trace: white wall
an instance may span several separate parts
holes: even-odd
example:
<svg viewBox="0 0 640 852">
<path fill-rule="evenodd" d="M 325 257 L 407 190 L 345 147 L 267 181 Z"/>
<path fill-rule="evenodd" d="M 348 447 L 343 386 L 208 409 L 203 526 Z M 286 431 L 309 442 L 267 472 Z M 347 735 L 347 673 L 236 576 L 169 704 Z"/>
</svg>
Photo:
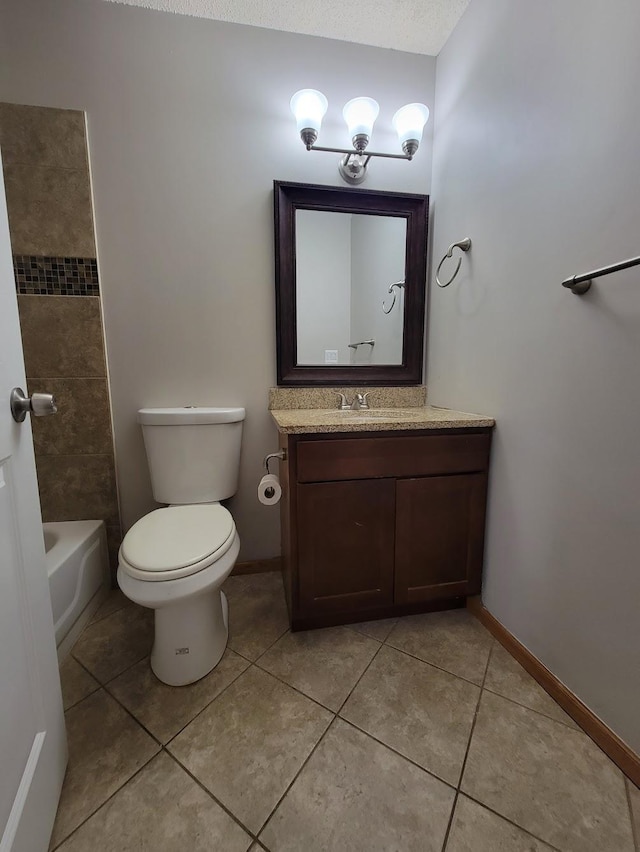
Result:
<svg viewBox="0 0 640 852">
<path fill-rule="evenodd" d="M 390 119 L 400 105 L 417 99 L 433 106 L 435 59 L 411 54 L 157 12 L 94 0 L 4 0 L 0 33 L 3 73 L 0 82 L 0 100 L 87 110 L 96 226 L 114 414 L 116 453 L 125 528 L 153 506 L 140 431 L 134 420 L 137 407 L 197 403 L 247 406 L 240 489 L 232 505 L 242 542 L 241 559 L 267 557 L 279 553 L 278 509 L 261 507 L 254 496 L 263 456 L 276 447 L 276 432 L 267 410 L 267 388 L 275 383 L 272 180 L 276 179 L 337 185 L 337 155 L 306 152 L 296 133 L 288 102 L 295 90 L 311 85 L 324 91 L 331 105 L 320 140 L 325 145 L 344 145 L 345 132 L 341 112 L 344 101 L 361 94 L 373 95 L 382 107 L 371 145 L 380 150 L 397 150 Z M 431 123 L 415 162 L 372 161 L 366 188 L 429 193 L 431 169 Z"/>
<path fill-rule="evenodd" d="M 316 365 L 325 363 L 325 350 L 338 350 L 338 364 L 349 364 L 351 314 L 351 214 L 299 209 L 296 213 L 296 300 L 297 364 Z"/>
<path fill-rule="evenodd" d="M 490 611 L 635 750 L 640 750 L 640 455 L 637 448 L 640 417 L 640 267 L 598 280 L 582 299 L 559 286 L 567 276 L 640 254 L 640 122 L 638 116 L 640 5 L 634 0 L 590 4 L 577 0 L 473 0 L 438 60 L 434 165 L 434 261 L 438 260 L 451 242 L 469 235 L 474 242 L 457 281 L 447 289 L 430 288 L 429 397 L 434 404 L 488 413 L 498 418 L 492 462 L 484 602 Z"/>
<path fill-rule="evenodd" d="M 368 362 L 375 364 L 402 364 L 404 305 L 404 290 L 395 290 L 397 300 L 389 314 L 383 313 L 382 302 L 389 306 L 393 298 L 388 292 L 389 285 L 405 278 L 406 219 L 383 216 L 360 215 L 353 217 L 352 234 L 352 284 L 351 317 L 352 340 L 375 339 L 375 347 L 361 346 L 358 353 L 368 357 Z"/>
</svg>

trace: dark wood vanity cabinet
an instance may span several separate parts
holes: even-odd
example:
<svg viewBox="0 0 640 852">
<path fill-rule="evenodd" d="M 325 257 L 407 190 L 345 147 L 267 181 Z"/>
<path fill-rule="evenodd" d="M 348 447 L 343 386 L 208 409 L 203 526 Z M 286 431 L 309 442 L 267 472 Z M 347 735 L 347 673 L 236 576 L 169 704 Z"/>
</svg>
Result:
<svg viewBox="0 0 640 852">
<path fill-rule="evenodd" d="M 488 468 L 491 437 L 491 429 L 450 429 L 419 432 L 352 433 L 281 435 L 281 444 L 288 456 L 281 465 L 283 561 L 285 586 L 293 630 L 463 605 L 465 596 L 479 593 L 481 584 Z"/>
</svg>

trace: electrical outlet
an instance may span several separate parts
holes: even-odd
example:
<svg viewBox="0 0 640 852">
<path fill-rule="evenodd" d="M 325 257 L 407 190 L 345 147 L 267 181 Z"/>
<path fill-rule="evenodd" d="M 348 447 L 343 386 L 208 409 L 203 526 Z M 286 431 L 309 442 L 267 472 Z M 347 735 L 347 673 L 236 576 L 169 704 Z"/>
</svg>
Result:
<svg viewBox="0 0 640 852">
<path fill-rule="evenodd" d="M 338 364 L 338 350 L 325 350 L 325 364 Z"/>
</svg>

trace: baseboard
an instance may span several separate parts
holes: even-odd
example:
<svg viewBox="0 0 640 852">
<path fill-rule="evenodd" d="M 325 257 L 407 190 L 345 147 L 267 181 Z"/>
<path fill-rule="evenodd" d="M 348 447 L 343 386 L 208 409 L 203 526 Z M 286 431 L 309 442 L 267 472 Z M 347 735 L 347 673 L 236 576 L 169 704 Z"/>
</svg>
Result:
<svg viewBox="0 0 640 852">
<path fill-rule="evenodd" d="M 232 571 L 232 575 L 241 575 L 262 573 L 281 570 L 281 557 L 268 558 L 270 559 L 254 560 L 236 563 Z"/>
<path fill-rule="evenodd" d="M 492 634 L 542 687 L 622 771 L 632 781 L 640 787 L 640 756 L 625 743 L 574 694 L 562 683 L 484 607 L 480 597 L 469 597 L 467 601 L 467 607 Z"/>
</svg>

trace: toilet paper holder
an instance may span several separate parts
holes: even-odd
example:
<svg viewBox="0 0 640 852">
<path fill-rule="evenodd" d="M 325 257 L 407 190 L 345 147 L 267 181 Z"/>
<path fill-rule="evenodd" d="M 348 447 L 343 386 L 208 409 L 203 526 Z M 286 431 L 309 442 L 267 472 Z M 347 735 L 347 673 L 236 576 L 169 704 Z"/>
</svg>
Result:
<svg viewBox="0 0 640 852">
<path fill-rule="evenodd" d="M 277 451 L 266 455 L 263 461 L 263 465 L 265 469 L 267 474 L 270 474 L 269 463 L 272 459 L 276 458 L 280 460 L 285 461 L 287 457 L 286 450 Z"/>
</svg>

